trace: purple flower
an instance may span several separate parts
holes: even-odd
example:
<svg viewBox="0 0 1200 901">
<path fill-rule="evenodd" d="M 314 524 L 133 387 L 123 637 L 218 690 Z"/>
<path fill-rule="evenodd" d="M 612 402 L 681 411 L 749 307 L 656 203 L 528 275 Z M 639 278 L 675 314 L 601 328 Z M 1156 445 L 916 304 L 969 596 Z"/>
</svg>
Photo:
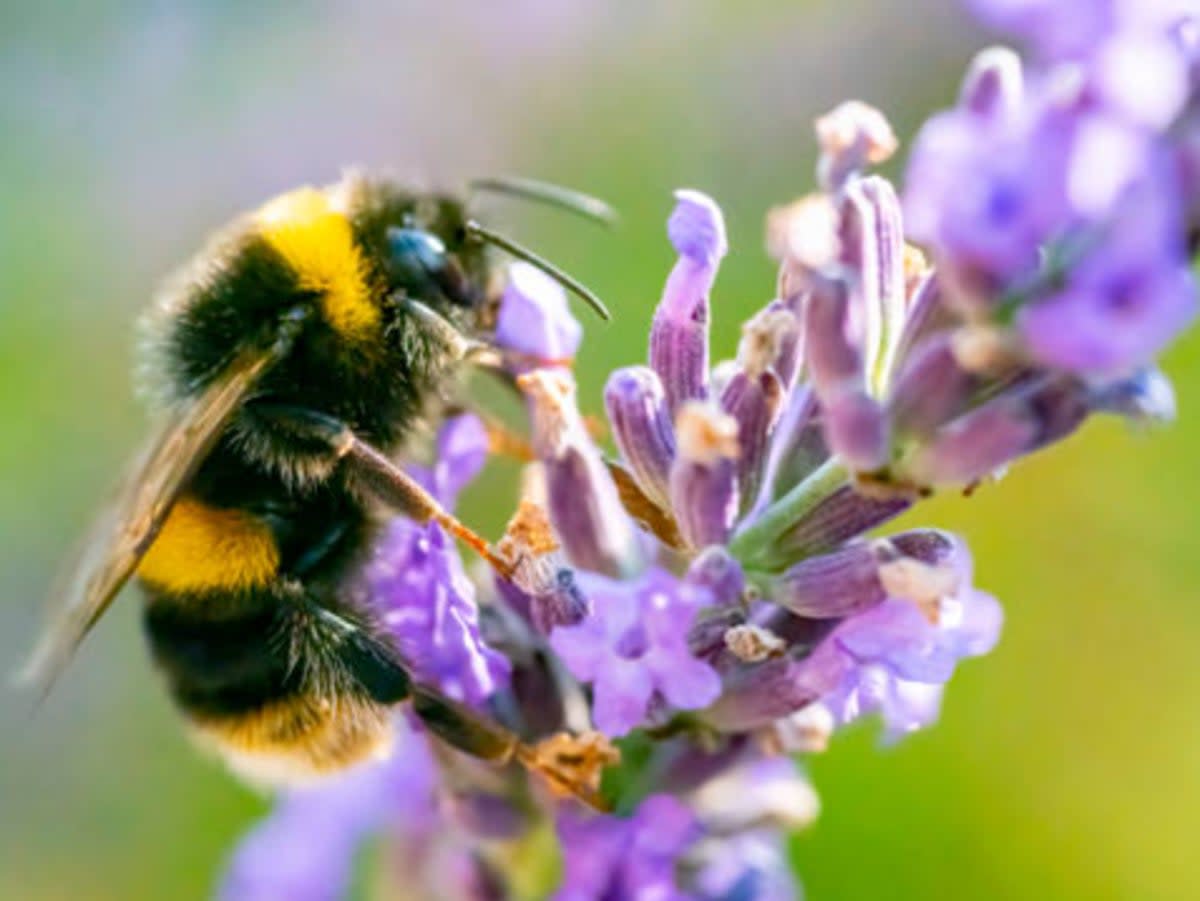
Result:
<svg viewBox="0 0 1200 901">
<path fill-rule="evenodd" d="M 711 667 L 692 656 L 687 643 L 687 632 L 699 608 L 711 600 L 707 590 L 678 580 L 660 568 L 652 568 L 634 582 L 622 582 L 590 574 L 580 574 L 581 587 L 592 601 L 593 611 L 581 624 L 556 628 L 550 638 L 551 645 L 575 677 L 594 686 L 593 718 L 598 729 L 612 737 L 626 734 L 645 720 L 656 695 L 677 709 L 697 709 L 710 703 L 720 691 L 720 679 Z"/>
<path fill-rule="evenodd" d="M 349 887 L 353 864 L 359 848 L 369 836 L 387 827 L 401 846 L 424 846 L 441 827 L 435 800 L 437 770 L 426 741 L 398 719 L 394 749 L 388 760 L 364 765 L 312 787 L 293 791 L 281 797 L 274 810 L 245 836 L 232 857 L 217 893 L 221 901 L 273 901 L 284 898 L 300 901 L 333 901 L 344 896 Z"/>
<path fill-rule="evenodd" d="M 964 547 L 961 540 L 947 533 L 927 529 L 904 532 L 885 539 L 852 541 L 832 553 L 808 558 L 789 568 L 773 583 L 770 593 L 771 600 L 799 615 L 820 619 L 840 618 L 868 610 L 885 600 L 889 594 L 903 596 L 919 602 L 953 593 L 962 577 Z"/>
<path fill-rule="evenodd" d="M 706 841 L 696 848 L 698 870 L 692 879 L 696 896 L 713 901 L 793 901 L 802 896 L 788 857 L 785 836 L 776 829 L 764 828 L 748 830 Z"/>
<path fill-rule="evenodd" d="M 905 182 L 904 209 L 910 236 L 931 245 L 940 271 L 954 285 L 951 299 L 970 308 L 997 304 L 1000 293 L 1021 279 L 1031 278 L 1039 263 L 1041 249 L 1064 228 L 1072 215 L 1067 195 L 1067 166 L 1071 147 L 1069 123 L 1060 116 L 1026 107 L 1016 114 L 982 115 L 963 107 L 930 118 L 914 142 Z"/>
<path fill-rule="evenodd" d="M 959 107 L 930 119 L 917 139 L 907 173 L 906 210 L 912 235 L 931 244 L 950 304 L 974 314 L 1006 306 L 1014 312 L 1026 352 L 1043 365 L 1091 377 L 1121 375 L 1146 364 L 1192 319 L 1196 296 L 1184 251 L 1187 154 L 1174 148 L 1164 132 L 1185 105 L 1189 88 L 1187 42 L 1177 36 L 1184 5 L 1167 2 L 1127 3 L 1117 0 L 981 0 L 976 4 L 997 23 L 1050 40 L 1049 58 L 1084 53 L 1078 68 L 1035 68 L 1023 97 L 1013 57 L 991 50 L 980 56 L 968 76 Z"/>
<path fill-rule="evenodd" d="M 560 284 L 530 264 L 519 262 L 509 266 L 509 277 L 502 296 L 496 324 L 495 341 L 501 347 L 515 351 L 541 363 L 568 362 L 574 357 L 582 337 L 582 327 L 570 311 L 565 293 Z"/>
<path fill-rule="evenodd" d="M 1182 219 L 1167 167 L 1161 164 L 1125 195 L 1121 214 L 1112 221 L 1094 247 L 1069 269 L 1063 290 L 1020 311 L 1019 327 L 1034 356 L 1047 364 L 1073 372 L 1111 375 L 1124 373 L 1146 363 L 1194 318 L 1196 310 L 1196 287 L 1188 267 L 1184 248 Z"/>
<path fill-rule="evenodd" d="M 391 633 L 404 660 L 417 680 L 440 688 L 452 697 L 477 705 L 493 694 L 509 675 L 508 661 L 485 644 L 480 634 L 474 587 L 465 575 L 456 547 L 438 524 L 420 525 L 399 517 L 388 524 L 351 595 L 374 610 Z M 449 419 L 439 433 L 436 463 L 430 468 L 414 469 L 414 475 L 445 504 L 451 506 L 458 491 L 480 470 L 487 452 L 487 434 L 473 415 Z"/>
<path fill-rule="evenodd" d="M 1195 8 L 1189 8 L 1189 0 L 969 0 L 970 5 L 983 22 L 1027 40 L 1045 59 L 1086 58 L 1114 34 L 1163 32 Z"/>
<path fill-rule="evenodd" d="M 935 621 L 931 621 L 927 612 L 908 600 L 890 599 L 868 611 L 846 620 L 828 640 L 839 652 L 845 665 L 839 684 L 821 700 L 841 722 L 848 722 L 870 712 L 879 712 L 884 719 L 886 736 L 893 740 L 936 721 L 943 685 L 948 681 L 960 659 L 986 654 L 996 645 L 1002 623 L 1002 609 L 993 597 L 967 586 L 952 597 L 940 599 Z"/>
<path fill-rule="evenodd" d="M 681 855 L 699 836 L 700 830 L 693 813 L 682 803 L 669 795 L 653 795 L 644 799 L 631 817 L 583 815 L 573 808 L 560 807 L 557 828 L 559 840 L 564 852 L 564 872 L 562 885 L 553 896 L 554 901 L 593 901 L 604 898 L 655 901 L 682 901 L 688 897 L 676 885 L 676 865 Z"/>
<path fill-rule="evenodd" d="M 779 579 L 780 602 L 797 604 L 821 582 L 829 584 L 830 595 L 817 615 L 837 615 L 838 608 L 855 612 L 840 621 L 774 616 L 769 623 L 798 650 L 789 657 L 748 666 L 743 664 L 725 668 L 723 697 L 704 712 L 704 719 L 719 730 L 740 731 L 762 727 L 820 701 L 843 724 L 871 712 L 881 712 L 891 739 L 933 722 L 938 712 L 942 686 L 952 675 L 959 659 L 988 653 L 998 639 L 1003 613 L 994 598 L 971 587 L 971 559 L 962 541 L 941 531 L 912 531 L 892 537 L 887 548 L 879 548 L 874 573 L 863 568 L 865 545 L 851 546 L 822 560 L 805 561 Z"/>
<path fill-rule="evenodd" d="M 736 358 L 710 369 L 710 292 L 728 245 L 721 210 L 699 191 L 679 191 L 666 229 L 677 256 L 652 322 L 648 366 L 626 366 L 610 376 L 603 398 L 622 461 L 608 461 L 581 417 L 569 365 L 581 336 L 560 288 L 536 269 L 514 265 L 497 313 L 495 343 L 527 402 L 534 462 L 523 472 L 518 510 L 496 547 L 495 601 L 480 608 L 453 543 L 439 526 L 390 525 L 352 595 L 390 629 L 412 673 L 522 737 L 500 754 L 589 800 L 596 775 L 618 757 L 608 740 L 641 728 L 603 792 L 630 816 L 592 815 L 531 788 L 515 765 L 501 771 L 459 753 L 441 753 L 401 722 L 398 757 L 308 792 L 288 794 L 237 855 L 223 890 L 231 901 L 264 897 L 333 898 L 345 889 L 351 860 L 364 837 L 384 831 L 401 877 L 420 890 L 480 899 L 505 897 L 507 868 L 556 825 L 565 863 L 557 899 L 789 899 L 799 891 L 787 865 L 784 834 L 816 816 L 816 795 L 789 760 L 763 752 L 823 751 L 836 727 L 877 712 L 889 741 L 933 722 L 959 661 L 991 651 L 1003 625 L 999 603 L 972 585 L 971 559 L 961 539 L 929 528 L 863 537 L 940 486 L 978 483 L 1016 459 L 1066 437 L 1097 411 L 1154 424 L 1174 415 L 1174 393 L 1152 358 L 1194 317 L 1195 289 L 1188 261 L 1200 231 L 1200 30 L 1178 19 L 1196 0 L 972 0 L 988 21 L 1026 38 L 1035 50 L 1028 72 L 1011 50 L 985 50 L 970 67 L 955 108 L 931 119 L 914 144 L 903 208 L 890 182 L 866 172 L 898 143 L 883 115 L 860 103 L 844 104 L 818 122 L 820 192 L 771 211 L 767 244 L 781 271 L 743 331 Z M 478 419 L 458 416 L 440 430 L 434 462 L 411 471 L 447 508 L 486 460 L 488 437 Z M 503 841 L 515 854 L 482 854 L 478 841 Z M 931 250 L 932 265 L 906 242 L 905 227 Z"/>
<path fill-rule="evenodd" d="M 437 523 L 419 527 L 407 520 L 397 520 L 390 524 L 364 574 L 364 591 L 390 633 L 416 680 L 438 687 L 449 696 L 477 705 L 493 694 L 506 679 L 510 668 L 505 658 L 487 646 L 480 636 L 474 587 L 465 574 L 456 547 Z"/>
<path fill-rule="evenodd" d="M 449 418 L 438 431 L 433 465 L 429 466 L 409 465 L 407 470 L 446 508 L 453 507 L 459 494 L 480 472 L 486 462 L 489 446 L 486 428 L 475 415 L 463 415 Z"/>
<path fill-rule="evenodd" d="M 783 829 L 799 829 L 814 822 L 820 806 L 815 792 L 793 759 L 783 755 L 739 760 L 693 792 L 690 800 L 706 833 L 687 853 L 687 887 L 703 899 L 753 899 L 757 901 L 789 901 L 799 896 L 799 888 L 787 858 Z"/>
</svg>

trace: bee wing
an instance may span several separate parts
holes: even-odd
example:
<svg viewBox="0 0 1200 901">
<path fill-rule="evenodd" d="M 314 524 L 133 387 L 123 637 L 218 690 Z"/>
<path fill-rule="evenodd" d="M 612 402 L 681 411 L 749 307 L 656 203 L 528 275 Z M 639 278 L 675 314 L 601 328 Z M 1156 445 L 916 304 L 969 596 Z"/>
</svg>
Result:
<svg viewBox="0 0 1200 901">
<path fill-rule="evenodd" d="M 70 660 L 77 646 L 108 608 L 153 542 L 172 506 L 260 375 L 285 351 L 279 341 L 272 348 L 242 352 L 207 389 L 165 418 L 129 469 L 114 498 L 98 518 L 51 596 L 55 614 L 19 678 L 38 687 L 40 698 L 45 696 Z"/>
</svg>

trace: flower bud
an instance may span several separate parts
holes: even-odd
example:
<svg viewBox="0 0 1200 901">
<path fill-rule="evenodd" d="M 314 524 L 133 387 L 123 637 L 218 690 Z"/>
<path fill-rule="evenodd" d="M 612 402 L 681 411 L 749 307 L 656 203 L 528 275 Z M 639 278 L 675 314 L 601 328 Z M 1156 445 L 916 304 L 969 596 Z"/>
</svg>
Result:
<svg viewBox="0 0 1200 901">
<path fill-rule="evenodd" d="M 668 223 L 668 235 L 680 256 L 666 283 L 663 296 L 653 320 L 650 339 L 650 363 L 661 379 L 670 413 L 674 415 L 686 400 L 702 400 L 707 396 L 709 308 L 709 296 L 719 263 L 727 250 L 723 216 L 714 201 L 698 191 L 683 190 L 675 193 L 678 203 Z"/>
<path fill-rule="evenodd" d="M 768 439 L 779 413 L 784 390 L 776 375 L 768 370 L 755 375 L 743 370 L 735 374 L 721 394 L 721 408 L 736 421 L 738 450 L 737 467 L 738 496 L 747 502 L 756 496 L 768 445 Z"/>
<path fill-rule="evenodd" d="M 942 427 L 930 441 L 919 448 L 902 466 L 906 475 L 921 484 L 969 484 L 990 474 L 1012 460 L 1066 437 L 1080 425 L 1088 413 L 1087 396 L 1081 385 L 1071 380 L 1048 377 L 1001 395 Z"/>
<path fill-rule="evenodd" d="M 959 580 L 955 551 L 959 546 L 949 535 L 932 530 L 919 530 L 899 534 L 888 539 L 852 542 L 831 553 L 806 559 L 791 567 L 777 578 L 770 593 L 771 599 L 796 615 L 821 619 L 841 618 L 861 612 L 881 602 L 888 596 L 903 597 L 918 603 L 953 592 Z"/>
<path fill-rule="evenodd" d="M 888 404 L 890 416 L 897 430 L 906 435 L 927 436 L 965 409 L 978 381 L 958 363 L 952 334 L 942 333 L 926 340 L 916 348 L 894 382 Z"/>
<path fill-rule="evenodd" d="M 1094 410 L 1122 416 L 1137 424 L 1154 425 L 1170 423 L 1175 419 L 1177 410 L 1174 390 L 1170 381 L 1162 371 L 1156 368 L 1143 368 L 1128 378 L 1092 388 L 1091 405 Z"/>
<path fill-rule="evenodd" d="M 821 153 L 817 169 L 818 181 L 827 192 L 836 192 L 854 175 L 869 165 L 877 165 L 892 157 L 898 146 L 898 141 L 887 119 L 879 110 L 859 101 L 847 101 L 816 120 L 816 131 Z"/>
<path fill-rule="evenodd" d="M 605 390 L 605 402 L 615 441 L 630 470 L 646 496 L 665 509 L 669 508 L 668 482 L 671 465 L 675 455 L 675 436 L 662 385 L 656 373 L 647 367 L 635 366 L 619 369 L 610 377 Z"/>
<path fill-rule="evenodd" d="M 678 455 L 670 475 L 670 490 L 672 505 L 682 536 L 691 547 L 700 548 L 715 544 L 724 544 L 730 533 L 738 511 L 737 460 L 739 454 L 737 421 L 730 416 L 700 403 L 692 402 L 681 408 L 676 423 Z"/>
<path fill-rule="evenodd" d="M 841 262 L 855 277 L 852 282 L 854 289 L 850 312 L 850 329 L 856 336 L 862 359 L 863 374 L 870 390 L 878 391 L 882 377 L 891 365 L 891 356 L 905 320 L 907 291 L 902 217 L 899 200 L 889 182 L 877 175 L 854 181 L 846 188 L 840 209 Z"/>
<path fill-rule="evenodd" d="M 564 371 L 537 370 L 519 378 L 518 383 L 531 399 L 534 450 L 544 465 L 550 518 L 571 562 L 579 567 L 609 574 L 627 573 L 640 564 L 640 551 L 632 522 L 622 507 L 612 477 L 587 433 L 575 403 L 575 384 Z"/>
<path fill-rule="evenodd" d="M 960 91 L 959 106 L 982 117 L 1009 117 L 1019 108 L 1023 93 L 1023 75 L 1020 57 L 1009 48 L 996 46 L 985 49 L 977 54 L 971 62 Z"/>
</svg>

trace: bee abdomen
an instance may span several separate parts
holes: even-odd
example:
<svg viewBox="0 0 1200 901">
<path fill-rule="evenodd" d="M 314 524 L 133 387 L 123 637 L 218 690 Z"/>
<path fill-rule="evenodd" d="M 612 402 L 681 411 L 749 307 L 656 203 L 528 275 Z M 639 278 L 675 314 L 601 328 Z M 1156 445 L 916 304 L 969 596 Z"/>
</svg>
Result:
<svg viewBox="0 0 1200 901">
<path fill-rule="evenodd" d="M 144 624 L 156 661 L 168 680 L 172 696 L 202 743 L 216 749 L 238 773 L 256 782 L 271 785 L 300 783 L 387 751 L 391 734 L 390 705 L 408 695 L 408 675 L 390 648 L 363 626 L 321 608 L 296 581 L 278 580 L 266 586 L 234 592 L 208 592 L 203 595 L 174 595 L 150 588 Z"/>
</svg>

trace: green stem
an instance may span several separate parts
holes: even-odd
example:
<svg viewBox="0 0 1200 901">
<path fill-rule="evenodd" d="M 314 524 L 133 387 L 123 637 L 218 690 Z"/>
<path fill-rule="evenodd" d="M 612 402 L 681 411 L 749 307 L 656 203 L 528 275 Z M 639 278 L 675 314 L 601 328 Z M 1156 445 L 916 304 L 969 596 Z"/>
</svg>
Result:
<svg viewBox="0 0 1200 901">
<path fill-rule="evenodd" d="M 830 458 L 784 495 L 769 506 L 757 520 L 733 536 L 729 546 L 730 552 L 744 564 L 751 564 L 768 552 L 784 533 L 807 515 L 849 480 L 849 472 L 836 458 Z"/>
</svg>

